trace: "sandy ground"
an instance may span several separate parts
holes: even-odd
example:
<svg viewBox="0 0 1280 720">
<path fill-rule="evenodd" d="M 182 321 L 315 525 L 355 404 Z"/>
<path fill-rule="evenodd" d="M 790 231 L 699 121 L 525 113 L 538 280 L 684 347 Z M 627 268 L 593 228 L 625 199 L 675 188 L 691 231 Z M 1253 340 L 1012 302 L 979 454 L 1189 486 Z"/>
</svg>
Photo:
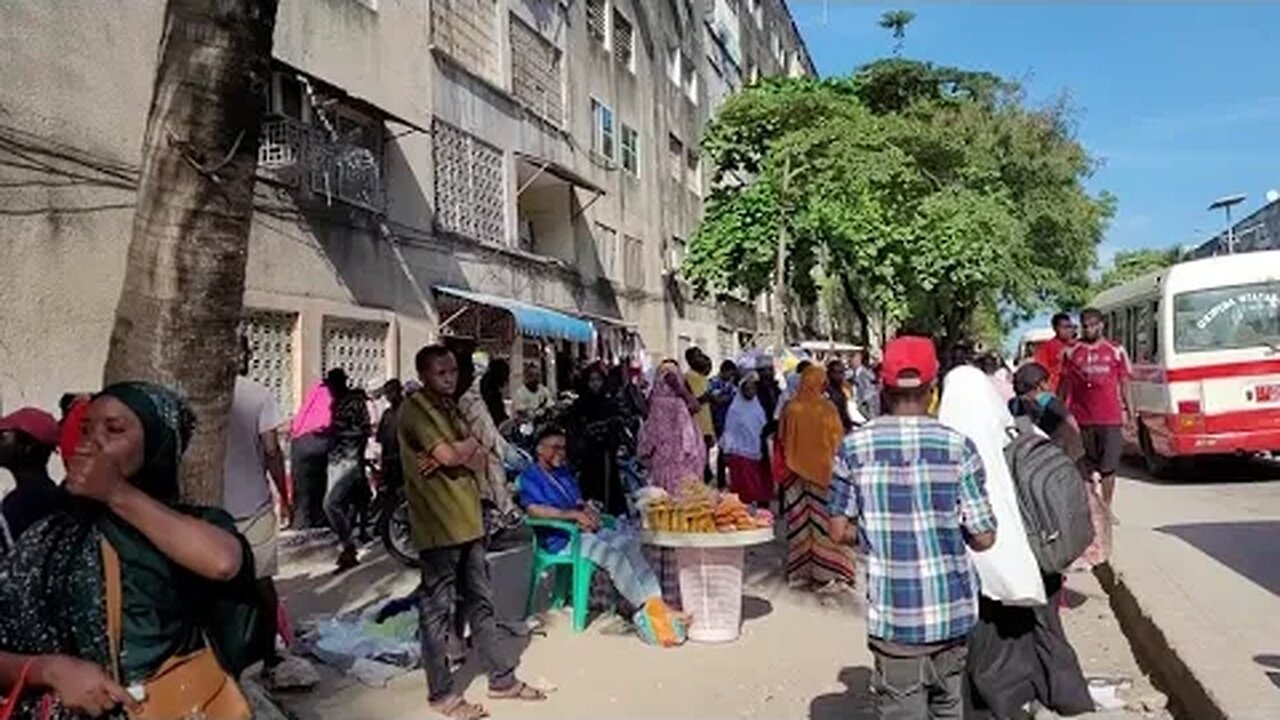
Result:
<svg viewBox="0 0 1280 720">
<path fill-rule="evenodd" d="M 505 650 L 519 655 L 521 677 L 534 684 L 556 688 L 546 703 L 489 702 L 490 709 L 497 718 L 809 718 L 813 720 L 860 720 L 872 717 L 868 695 L 871 658 L 866 648 L 860 597 L 820 597 L 787 589 L 778 572 L 783 548 L 777 544 L 749 550 L 741 639 L 727 646 L 690 644 L 672 651 L 646 647 L 635 636 L 614 634 L 620 623 L 608 617 L 596 618 L 583 634 L 573 634 L 566 613 L 548 613 L 543 631 L 530 638 L 511 638 Z M 351 610 L 411 590 L 417 580 L 374 547 L 361 567 L 341 577 L 330 573 L 330 553 L 291 553 L 279 583 L 296 623 L 310 616 Z M 1065 611 L 1067 629 L 1089 675 L 1133 680 L 1134 689 L 1125 693 L 1137 708 L 1143 699 L 1156 706 L 1160 698 L 1146 684 L 1096 582 L 1090 575 L 1075 575 L 1069 581 L 1071 607 Z M 322 684 L 311 693 L 281 696 L 285 708 L 299 718 L 431 718 L 425 704 L 425 680 L 420 670 L 398 677 L 385 688 L 373 688 L 324 667 Z M 517 552 L 493 558 L 499 616 L 514 619 L 520 616 L 528 570 L 527 553 Z M 471 665 L 463 670 L 473 700 L 483 698 L 486 683 Z M 1133 719 L 1160 714 L 1122 711 L 1089 717 Z"/>
</svg>

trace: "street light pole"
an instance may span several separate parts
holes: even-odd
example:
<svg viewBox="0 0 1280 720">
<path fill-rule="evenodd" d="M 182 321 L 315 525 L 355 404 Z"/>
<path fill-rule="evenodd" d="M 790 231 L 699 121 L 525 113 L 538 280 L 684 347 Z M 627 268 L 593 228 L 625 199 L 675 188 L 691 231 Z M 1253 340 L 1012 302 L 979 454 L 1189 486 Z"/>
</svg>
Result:
<svg viewBox="0 0 1280 720">
<path fill-rule="evenodd" d="M 1216 200 L 1209 206 L 1209 210 L 1223 209 L 1225 213 L 1227 244 L 1227 254 L 1233 254 L 1235 249 L 1235 238 L 1231 212 L 1232 207 L 1242 202 L 1246 199 L 1246 195 L 1242 194 L 1236 194 L 1223 197 Z"/>
</svg>

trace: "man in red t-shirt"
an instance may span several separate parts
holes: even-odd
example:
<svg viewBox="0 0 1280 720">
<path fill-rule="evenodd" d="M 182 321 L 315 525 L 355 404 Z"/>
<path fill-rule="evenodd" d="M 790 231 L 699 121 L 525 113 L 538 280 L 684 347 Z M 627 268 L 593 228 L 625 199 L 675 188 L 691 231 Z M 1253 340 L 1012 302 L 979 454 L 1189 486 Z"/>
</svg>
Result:
<svg viewBox="0 0 1280 720">
<path fill-rule="evenodd" d="M 1123 449 L 1122 428 L 1130 418 L 1132 406 L 1129 400 L 1130 364 L 1124 348 L 1103 338 L 1104 320 L 1101 311 L 1090 308 L 1081 312 L 1082 340 L 1067 349 L 1063 357 L 1062 372 L 1058 393 L 1080 426 L 1087 469 L 1098 474 L 1102 482 L 1104 498 L 1109 505 L 1114 494 L 1116 473 Z"/>
<path fill-rule="evenodd" d="M 1054 391 L 1059 387 L 1064 353 L 1076 342 L 1076 326 L 1069 314 L 1062 312 L 1053 316 L 1051 324 L 1055 334 L 1053 338 L 1041 344 L 1036 350 L 1034 359 L 1048 371 L 1050 389 Z"/>
</svg>

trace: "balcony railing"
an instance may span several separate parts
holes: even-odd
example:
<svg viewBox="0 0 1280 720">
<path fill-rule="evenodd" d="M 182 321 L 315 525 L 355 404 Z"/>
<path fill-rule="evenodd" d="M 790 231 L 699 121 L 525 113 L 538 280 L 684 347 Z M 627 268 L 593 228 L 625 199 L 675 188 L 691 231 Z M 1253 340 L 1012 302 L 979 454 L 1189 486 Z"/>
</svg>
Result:
<svg viewBox="0 0 1280 720">
<path fill-rule="evenodd" d="M 374 151 L 356 144 L 334 140 L 324 129 L 307 125 L 291 118 L 276 116 L 263 120 L 259 148 L 258 167 L 262 175 L 291 187 L 302 188 L 330 203 L 335 199 L 376 211 L 382 211 L 384 200 L 381 159 Z"/>
</svg>

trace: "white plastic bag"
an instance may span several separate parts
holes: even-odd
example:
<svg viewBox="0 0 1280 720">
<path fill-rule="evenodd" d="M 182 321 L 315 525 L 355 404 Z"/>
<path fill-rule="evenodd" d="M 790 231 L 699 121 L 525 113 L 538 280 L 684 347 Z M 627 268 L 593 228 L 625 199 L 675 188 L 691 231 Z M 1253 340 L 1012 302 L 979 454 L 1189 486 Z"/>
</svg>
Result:
<svg viewBox="0 0 1280 720">
<path fill-rule="evenodd" d="M 997 522 L 996 540 L 994 546 L 983 552 L 968 552 L 980 580 L 982 595 L 1006 604 L 1024 606 L 1045 605 L 1046 597 L 1040 571 L 1027 539 L 1012 478 L 1005 461 L 1003 450 L 1009 439 L 1007 428 L 1014 426 L 1013 418 L 990 381 L 978 368 L 963 366 L 946 375 L 939 413 L 940 421 L 970 438 L 979 451 L 985 470 L 987 491 Z"/>
</svg>

